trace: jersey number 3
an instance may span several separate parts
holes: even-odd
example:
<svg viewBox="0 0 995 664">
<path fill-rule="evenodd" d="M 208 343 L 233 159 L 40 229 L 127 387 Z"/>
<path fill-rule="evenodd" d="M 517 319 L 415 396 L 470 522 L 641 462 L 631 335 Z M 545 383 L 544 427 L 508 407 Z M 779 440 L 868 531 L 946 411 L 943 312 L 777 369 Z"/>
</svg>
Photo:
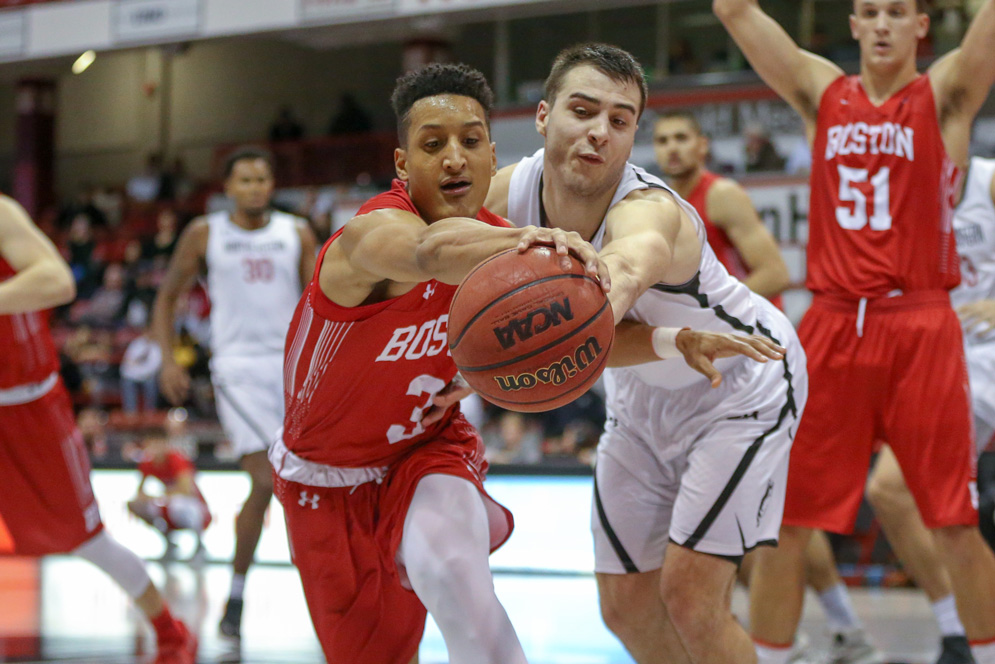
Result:
<svg viewBox="0 0 995 664">
<path fill-rule="evenodd" d="M 405 424 L 394 424 L 390 426 L 387 432 L 388 443 L 393 444 L 415 437 L 425 430 L 421 423 L 423 413 L 431 406 L 433 397 L 447 385 L 444 381 L 436 377 L 426 374 L 422 374 L 413 379 L 407 389 L 407 395 L 419 396 L 427 393 L 427 398 L 422 405 L 413 409 L 410 420 L 413 425 L 408 429 Z"/>
<path fill-rule="evenodd" d="M 892 225 L 892 218 L 890 214 L 890 168 L 883 167 L 869 179 L 873 189 L 873 215 L 869 216 L 868 211 L 869 205 L 865 193 L 852 185 L 856 183 L 868 182 L 868 169 L 859 169 L 838 165 L 839 181 L 839 201 L 854 203 L 852 212 L 847 206 L 837 207 L 835 211 L 837 220 L 841 227 L 848 230 L 859 230 L 865 227 L 869 221 L 871 230 L 882 231 L 890 229 Z"/>
</svg>

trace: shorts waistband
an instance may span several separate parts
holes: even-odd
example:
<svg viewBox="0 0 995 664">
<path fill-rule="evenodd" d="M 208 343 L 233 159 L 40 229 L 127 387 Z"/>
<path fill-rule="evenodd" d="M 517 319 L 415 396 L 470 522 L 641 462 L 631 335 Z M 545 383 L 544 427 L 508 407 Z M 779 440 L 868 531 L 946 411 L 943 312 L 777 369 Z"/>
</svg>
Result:
<svg viewBox="0 0 995 664">
<path fill-rule="evenodd" d="M 58 380 L 58 373 L 54 372 L 40 382 L 21 385 L 5 389 L 0 389 L 0 406 L 8 406 L 19 405 L 36 400 L 46 395 L 56 384 Z"/>
<path fill-rule="evenodd" d="M 862 298 L 847 296 L 824 294 L 817 294 L 813 296 L 813 304 L 841 312 L 857 312 L 861 307 L 869 312 L 920 308 L 941 305 L 950 306 L 949 292 L 942 290 L 932 290 L 905 292 L 898 290 L 881 296 Z"/>
<path fill-rule="evenodd" d="M 357 468 L 335 467 L 306 460 L 293 453 L 285 445 L 281 431 L 269 451 L 268 457 L 277 475 L 282 479 L 309 486 L 327 488 L 355 487 L 373 481 L 380 483 L 386 475 L 388 467 L 361 467 Z"/>
</svg>

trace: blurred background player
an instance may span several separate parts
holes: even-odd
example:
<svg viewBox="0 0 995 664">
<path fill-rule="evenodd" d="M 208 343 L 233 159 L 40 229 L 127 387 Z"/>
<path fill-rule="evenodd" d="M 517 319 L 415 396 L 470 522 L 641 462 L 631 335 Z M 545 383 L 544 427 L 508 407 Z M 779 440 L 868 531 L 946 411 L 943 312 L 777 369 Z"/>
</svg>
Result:
<svg viewBox="0 0 995 664">
<path fill-rule="evenodd" d="M 66 552 L 84 558 L 103 570 L 130 596 L 155 629 L 158 648 L 155 664 L 193 664 L 198 641 L 181 622 L 173 617 L 139 558 L 105 532 L 89 479 L 90 465 L 82 435 L 75 423 L 69 397 L 58 376 L 59 364 L 49 331 L 47 309 L 70 302 L 76 294 L 71 271 L 48 239 L 35 227 L 22 208 L 10 198 L 0 195 L 0 477 L 4 478 L 0 498 L 0 518 L 9 533 L 15 554 L 35 556 Z"/>
<path fill-rule="evenodd" d="M 251 478 L 251 490 L 236 520 L 236 540 L 231 591 L 219 629 L 224 636 L 239 638 L 245 577 L 253 558 L 272 493 L 272 470 L 265 455 L 283 421 L 283 343 L 296 303 L 314 268 L 315 238 L 305 221 L 270 208 L 274 185 L 272 158 L 267 151 L 244 147 L 229 156 L 224 168 L 225 192 L 232 205 L 231 211 L 220 211 L 194 220 L 181 234 L 157 298 L 151 328 L 164 357 L 159 379 L 164 397 L 179 406 L 188 396 L 191 381 L 186 370 L 177 364 L 173 356 L 175 311 L 178 297 L 205 271 L 211 306 L 211 375 L 219 420 L 244 469 Z"/>
<path fill-rule="evenodd" d="M 141 477 L 135 498 L 128 502 L 129 511 L 159 530 L 166 540 L 166 559 L 173 557 L 176 546 L 172 536 L 176 530 L 190 530 L 195 534 L 197 544 L 191 560 L 198 561 L 203 555 L 202 534 L 211 522 L 211 516 L 206 502 L 195 482 L 195 467 L 187 455 L 172 445 L 169 437 L 164 430 L 152 430 L 142 439 L 138 467 Z M 144 490 L 149 476 L 160 481 L 165 491 L 159 495 L 150 495 Z"/>
<path fill-rule="evenodd" d="M 727 271 L 752 290 L 781 307 L 780 294 L 790 285 L 790 276 L 775 239 L 764 225 L 744 188 L 734 181 L 711 172 L 705 166 L 709 151 L 709 140 L 703 134 L 699 123 L 691 111 L 669 111 L 660 115 L 654 124 L 653 141 L 657 164 L 675 191 L 695 208 L 705 225 L 708 243 Z"/>
<path fill-rule="evenodd" d="M 705 167 L 709 152 L 709 139 L 704 135 L 696 118 L 690 111 L 677 110 L 662 113 L 654 123 L 653 143 L 657 164 L 677 193 L 694 207 L 705 225 L 709 244 L 724 267 L 753 291 L 765 297 L 777 306 L 783 309 L 780 295 L 790 284 L 789 272 L 776 242 L 759 217 L 745 189 L 733 180 L 713 173 Z M 834 636 L 830 660 L 836 663 L 876 664 L 882 661 L 881 655 L 870 644 L 854 611 L 845 585 L 837 572 L 829 538 L 819 530 L 814 535 L 806 553 L 806 580 L 815 592 L 826 615 L 829 628 Z M 751 553 L 745 557 L 740 570 L 740 578 L 747 586 L 755 555 Z"/>
<path fill-rule="evenodd" d="M 847 77 L 836 64 L 801 49 L 755 0 L 713 0 L 716 13 L 760 77 L 802 116 L 812 148 L 807 285 L 815 297 L 798 330 L 809 358 L 813 392 L 793 446 L 780 548 L 760 553 L 751 586 L 751 628 L 762 664 L 786 662 L 801 612 L 804 589 L 804 555 L 813 529 L 850 532 L 861 501 L 875 439 L 885 439 L 894 453 L 927 527 L 934 533 L 977 664 L 995 664 L 995 558 L 978 532 L 975 454 L 961 328 L 947 292 L 961 280 L 951 222 L 962 168 L 967 166 L 971 123 L 995 81 L 991 44 L 995 42 L 995 0 L 984 0 L 958 48 L 936 61 L 923 76 L 916 69 L 916 49 L 930 27 L 923 0 L 854 0 L 850 31 L 860 48 L 860 74 Z"/>
</svg>

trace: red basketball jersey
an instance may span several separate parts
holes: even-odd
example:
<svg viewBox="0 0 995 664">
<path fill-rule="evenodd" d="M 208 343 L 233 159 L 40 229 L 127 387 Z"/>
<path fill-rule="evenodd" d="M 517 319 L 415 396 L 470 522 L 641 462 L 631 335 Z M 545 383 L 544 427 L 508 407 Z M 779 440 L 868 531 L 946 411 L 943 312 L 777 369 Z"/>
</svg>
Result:
<svg viewBox="0 0 995 664">
<path fill-rule="evenodd" d="M 719 180 L 720 176 L 706 169 L 702 169 L 700 178 L 694 189 L 690 193 L 686 200 L 694 207 L 705 226 L 708 242 L 720 262 L 731 275 L 742 281 L 749 275 L 749 270 L 744 260 L 724 230 L 714 224 L 707 214 L 707 196 L 714 183 Z M 769 299 L 776 306 L 783 309 L 783 303 L 781 295 L 777 295 Z"/>
<path fill-rule="evenodd" d="M 0 380 L 0 389 L 8 389 L 16 386 L 41 382 L 51 374 L 59 370 L 59 362 L 48 327 L 48 311 L 38 311 L 18 314 L 0 315 Z M 16 274 L 12 267 L 0 257 L 0 281 L 5 281 Z"/>
<path fill-rule="evenodd" d="M 161 460 L 150 456 L 144 456 L 139 463 L 138 468 L 142 475 L 154 477 L 161 481 L 166 488 L 170 489 L 176 482 L 179 476 L 186 472 L 195 472 L 195 467 L 192 461 L 176 450 L 170 450 Z M 194 488 L 199 499 L 204 500 L 199 490 L 195 484 Z"/>
<path fill-rule="evenodd" d="M 430 440 L 448 426 L 456 408 L 446 418 L 426 429 L 420 423 L 422 412 L 430 406 L 432 397 L 454 378 L 457 370 L 448 351 L 447 330 L 449 305 L 457 288 L 434 280 L 419 284 L 402 296 L 374 304 L 342 308 L 323 295 L 317 280 L 326 250 L 339 237 L 336 232 L 320 251 L 314 275 L 297 306 L 286 340 L 284 385 L 286 410 L 283 440 L 290 451 L 309 461 L 340 467 L 387 466 L 413 447 Z M 366 202 L 357 214 L 385 208 L 395 208 L 419 214 L 401 181 L 395 180 L 390 190 Z M 493 226 L 508 226 L 504 220 L 483 208 L 477 218 Z"/>
<path fill-rule="evenodd" d="M 921 75 L 878 107 L 873 106 L 863 89 L 859 76 L 841 76 L 828 87 L 821 99 L 813 148 L 809 225 L 807 285 L 812 292 L 853 297 L 877 297 L 898 289 L 905 291 L 954 288 L 959 282 L 959 268 L 952 228 L 953 201 L 961 173 L 945 152 L 928 75 Z"/>
<path fill-rule="evenodd" d="M 707 235 L 708 243 L 712 248 L 718 259 L 730 274 L 741 280 L 749 274 L 745 263 L 725 232 L 711 221 L 707 213 L 707 196 L 710 189 L 720 176 L 702 168 L 701 177 L 695 187 L 686 199 L 696 210 L 704 223 Z"/>
</svg>

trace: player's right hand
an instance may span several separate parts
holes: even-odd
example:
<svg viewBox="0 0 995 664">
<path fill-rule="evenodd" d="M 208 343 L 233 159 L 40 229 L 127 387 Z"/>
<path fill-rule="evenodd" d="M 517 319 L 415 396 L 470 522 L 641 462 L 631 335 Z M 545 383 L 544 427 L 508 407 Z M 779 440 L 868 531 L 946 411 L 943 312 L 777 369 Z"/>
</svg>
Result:
<svg viewBox="0 0 995 664">
<path fill-rule="evenodd" d="M 188 396 L 190 388 L 190 379 L 189 374 L 186 369 L 175 363 L 168 363 L 163 365 L 159 377 L 159 382 L 162 393 L 171 404 L 176 405 L 182 405 L 186 400 Z"/>
<path fill-rule="evenodd" d="M 727 333 L 713 333 L 684 329 L 677 334 L 676 345 L 688 365 L 708 378 L 714 389 L 722 383 L 722 376 L 713 363 L 716 359 L 743 355 L 761 363 L 771 360 L 782 360 L 787 349 L 760 335 L 750 335 L 746 336 Z"/>
<path fill-rule="evenodd" d="M 553 246 L 560 257 L 560 263 L 563 270 L 570 270 L 570 264 L 568 256 L 571 252 L 583 263 L 588 274 L 597 279 L 606 293 L 610 291 L 611 286 L 609 273 L 606 265 L 600 258 L 596 249 L 576 232 L 553 228 L 530 226 L 523 229 L 523 233 L 517 248 L 519 252 L 525 252 L 530 246 L 537 245 Z"/>
</svg>

